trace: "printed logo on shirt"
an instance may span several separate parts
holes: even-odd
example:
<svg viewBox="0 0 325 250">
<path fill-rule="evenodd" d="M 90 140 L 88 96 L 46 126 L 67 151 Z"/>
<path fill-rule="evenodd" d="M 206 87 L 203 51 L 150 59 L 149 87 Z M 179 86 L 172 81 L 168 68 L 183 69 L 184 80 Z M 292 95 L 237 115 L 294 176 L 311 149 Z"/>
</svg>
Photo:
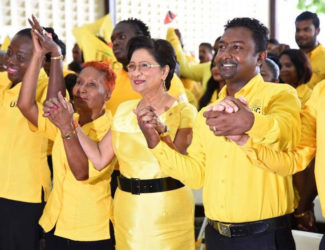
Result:
<svg viewBox="0 0 325 250">
<path fill-rule="evenodd" d="M 17 101 L 11 101 L 10 103 L 10 107 L 15 107 L 17 105 Z"/>
<path fill-rule="evenodd" d="M 252 105 L 250 109 L 252 109 L 250 110 L 259 114 L 263 113 L 262 112 L 262 106 L 260 105 Z"/>
</svg>

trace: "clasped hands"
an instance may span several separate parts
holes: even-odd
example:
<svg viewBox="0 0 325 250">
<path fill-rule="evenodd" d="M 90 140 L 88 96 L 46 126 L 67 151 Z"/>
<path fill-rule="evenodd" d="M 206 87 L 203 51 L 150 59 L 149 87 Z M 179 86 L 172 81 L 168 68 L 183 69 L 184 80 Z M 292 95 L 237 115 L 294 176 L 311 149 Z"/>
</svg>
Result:
<svg viewBox="0 0 325 250">
<path fill-rule="evenodd" d="M 74 125 L 73 122 L 73 114 L 74 112 L 72 104 L 65 98 L 63 97 L 61 92 L 59 92 L 57 97 L 51 98 L 44 102 L 43 109 L 43 116 L 49 118 L 50 121 L 55 125 L 62 131 L 71 131 Z"/>
<path fill-rule="evenodd" d="M 239 145 L 244 145 L 247 141 L 249 137 L 246 132 L 250 130 L 254 123 L 254 114 L 249 110 L 247 100 L 243 97 L 236 98 L 228 96 L 218 103 L 214 105 L 209 106 L 207 110 L 202 114 L 206 119 L 206 123 L 209 127 L 212 132 L 217 136 L 224 136 L 229 139 L 233 141 Z"/>
</svg>

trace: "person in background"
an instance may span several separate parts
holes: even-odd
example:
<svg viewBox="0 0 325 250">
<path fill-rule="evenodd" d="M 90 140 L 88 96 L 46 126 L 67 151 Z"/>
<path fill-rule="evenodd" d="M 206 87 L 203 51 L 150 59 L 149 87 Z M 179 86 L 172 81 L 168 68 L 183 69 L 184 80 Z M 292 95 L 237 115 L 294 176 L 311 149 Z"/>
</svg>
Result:
<svg viewBox="0 0 325 250">
<path fill-rule="evenodd" d="M 311 64 L 313 73 L 311 79 L 307 84 L 311 89 L 319 82 L 325 78 L 325 69 L 324 65 L 325 57 L 325 49 L 322 44 L 317 41 L 317 37 L 320 31 L 320 22 L 318 17 L 316 13 L 308 12 L 310 11 L 305 11 L 296 17 L 295 24 L 296 28 L 295 37 L 296 42 L 299 47 L 308 57 Z"/>
<path fill-rule="evenodd" d="M 267 51 L 270 52 L 275 46 L 279 45 L 279 43 L 277 39 L 273 38 L 272 38 L 268 40 Z"/>
<path fill-rule="evenodd" d="M 8 75 L 0 81 L 0 114 L 1 118 L 0 129 L 1 136 L 0 153 L 1 164 L 0 169 L 0 249 L 9 250 L 35 250 L 39 249 L 41 230 L 38 222 L 43 210 L 44 202 L 47 201 L 50 191 L 51 178 L 47 160 L 47 152 L 48 140 L 43 136 L 30 131 L 27 121 L 18 108 L 17 103 L 19 93 L 22 86 L 22 81 L 27 69 L 30 64 L 33 52 L 33 44 L 31 34 L 31 29 L 23 29 L 16 33 L 11 41 L 4 58 L 7 72 L 0 73 Z M 34 78 L 36 82 L 34 99 L 39 102 L 43 102 L 46 98 L 48 78 L 43 70 L 39 77 Z"/>
<path fill-rule="evenodd" d="M 261 67 L 261 76 L 263 77 L 264 81 L 269 82 L 279 83 L 279 77 L 280 71 L 279 67 L 272 59 L 268 58 L 266 58 Z"/>
<path fill-rule="evenodd" d="M 214 54 L 216 54 L 218 50 L 219 46 L 219 42 L 221 38 L 221 36 L 219 36 L 215 41 L 213 48 L 214 50 Z"/>
<path fill-rule="evenodd" d="M 73 61 L 68 65 L 68 69 L 73 71 L 77 73 L 81 73 L 80 72 L 82 68 L 82 63 L 84 62 L 83 55 L 83 54 L 80 48 L 77 43 L 73 46 L 72 53 Z"/>
<path fill-rule="evenodd" d="M 283 51 L 280 55 L 279 60 L 281 68 L 280 73 L 280 79 L 282 83 L 287 83 L 296 88 L 299 98 L 303 107 L 306 102 L 307 102 L 311 95 L 312 91 L 306 84 L 311 79 L 312 75 L 312 71 L 310 63 L 307 57 L 301 50 L 293 49 L 289 49 Z"/>
<path fill-rule="evenodd" d="M 199 57 L 200 63 L 210 62 L 212 58 L 214 53 L 212 52 L 214 51 L 212 45 L 209 43 L 201 43 L 199 46 Z"/>
<path fill-rule="evenodd" d="M 200 110 L 209 104 L 212 103 L 218 99 L 218 95 L 220 91 L 225 84 L 225 82 L 221 76 L 219 72 L 218 66 L 215 57 L 216 59 L 216 54 L 214 54 L 214 55 L 211 62 L 211 71 L 212 75 L 208 82 L 207 87 L 205 92 L 202 96 L 199 101 L 199 106 L 198 110 Z"/>
</svg>

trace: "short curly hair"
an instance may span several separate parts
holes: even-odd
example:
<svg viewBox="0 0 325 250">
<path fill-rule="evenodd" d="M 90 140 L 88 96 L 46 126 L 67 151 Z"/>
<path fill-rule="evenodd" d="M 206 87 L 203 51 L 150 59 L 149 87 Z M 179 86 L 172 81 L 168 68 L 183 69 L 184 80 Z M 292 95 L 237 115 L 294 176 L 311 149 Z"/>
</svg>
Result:
<svg viewBox="0 0 325 250">
<path fill-rule="evenodd" d="M 255 53 L 261 52 L 266 50 L 267 49 L 268 37 L 269 32 L 267 27 L 264 25 L 258 20 L 254 18 L 251 18 L 246 17 L 242 18 L 235 18 L 231 20 L 229 20 L 225 26 L 225 31 L 230 28 L 240 27 L 244 27 L 252 31 L 253 41 L 254 39 L 255 45 Z"/>
<path fill-rule="evenodd" d="M 104 84 L 109 90 L 111 92 L 113 91 L 115 87 L 115 83 L 116 75 L 113 71 L 108 63 L 101 62 L 97 61 L 88 61 L 90 62 L 86 62 L 82 65 L 82 69 L 89 67 L 92 67 L 105 74 L 104 83 Z"/>
<path fill-rule="evenodd" d="M 150 38 L 151 36 L 148 26 L 142 21 L 138 19 L 134 18 L 129 18 L 126 20 L 124 20 L 118 23 L 119 24 L 125 23 L 131 25 L 135 28 L 136 34 L 140 36 L 145 36 Z"/>
</svg>

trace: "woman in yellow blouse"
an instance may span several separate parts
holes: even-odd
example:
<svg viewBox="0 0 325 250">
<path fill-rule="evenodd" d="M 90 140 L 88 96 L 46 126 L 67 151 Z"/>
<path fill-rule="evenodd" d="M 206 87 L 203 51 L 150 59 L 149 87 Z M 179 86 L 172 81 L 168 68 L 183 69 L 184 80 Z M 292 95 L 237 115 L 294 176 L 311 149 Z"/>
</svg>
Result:
<svg viewBox="0 0 325 250">
<path fill-rule="evenodd" d="M 144 250 L 148 249 L 181 250 L 194 250 L 194 203 L 191 190 L 178 181 L 164 174 L 160 169 L 160 164 L 147 147 L 146 141 L 140 129 L 137 117 L 142 117 L 145 110 L 154 110 L 158 114 L 156 118 L 161 140 L 168 141 L 169 145 L 179 152 L 184 153 L 190 143 L 192 134 L 192 124 L 197 111 L 193 106 L 184 102 L 180 102 L 167 93 L 176 63 L 175 54 L 170 44 L 164 40 L 155 40 L 145 37 L 136 37 L 131 40 L 128 55 L 128 63 L 127 67 L 133 90 L 142 95 L 141 99 L 127 101 L 121 104 L 115 114 L 112 128 L 98 144 L 94 143 L 78 130 L 78 136 L 84 150 L 97 169 L 102 170 L 115 154 L 119 162 L 121 174 L 119 178 L 119 185 L 114 200 L 114 213 L 116 244 L 117 250 Z"/>
<path fill-rule="evenodd" d="M 311 66 L 308 58 L 301 50 L 295 49 L 287 49 L 280 54 L 279 59 L 281 67 L 280 72 L 280 76 L 281 82 L 289 84 L 297 89 L 298 96 L 303 106 L 310 97 L 312 92 L 312 90 L 305 84 L 310 80 L 312 73 Z"/>
<path fill-rule="evenodd" d="M 63 78 L 61 63 L 62 55 L 56 44 L 45 35 L 35 19 L 31 23 L 33 28 L 32 33 L 34 49 L 32 59 L 24 77 L 17 105 L 23 114 L 29 121 L 30 128 L 54 141 L 53 150 L 53 168 L 54 172 L 53 187 L 39 223 L 46 233 L 46 250 L 87 249 L 115 249 L 110 239 L 109 221 L 112 217 L 112 199 L 110 193 L 110 177 L 112 170 L 112 166 L 108 167 L 103 171 L 97 171 L 88 160 L 81 147 L 75 132 L 75 124 L 62 124 L 63 117 L 61 112 L 57 112 L 53 109 L 48 119 L 41 115 L 42 104 L 35 101 L 36 80 L 38 76 L 45 53 L 51 52 L 50 89 L 56 88 L 55 83 L 62 84 Z M 104 104 L 111 94 L 115 84 L 115 74 L 110 70 L 108 65 L 97 62 L 88 62 L 84 67 L 77 79 L 77 83 L 73 89 L 74 101 L 74 106 L 78 113 L 76 120 L 80 125 L 79 129 L 89 136 L 91 140 L 97 141 L 101 140 L 111 126 L 111 115 L 105 113 Z M 46 102 L 59 102 L 52 98 Z M 73 114 L 69 115 L 70 120 Z"/>
</svg>

